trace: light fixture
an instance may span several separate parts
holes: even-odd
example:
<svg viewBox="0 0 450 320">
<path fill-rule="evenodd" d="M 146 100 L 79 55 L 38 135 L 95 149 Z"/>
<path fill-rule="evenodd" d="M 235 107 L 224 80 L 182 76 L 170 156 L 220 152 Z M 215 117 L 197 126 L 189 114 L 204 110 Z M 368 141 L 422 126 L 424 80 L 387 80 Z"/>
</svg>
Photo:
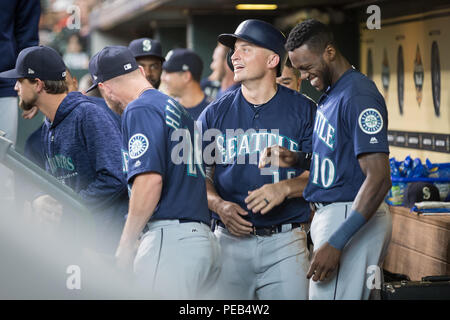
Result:
<svg viewBox="0 0 450 320">
<path fill-rule="evenodd" d="M 239 4 L 235 6 L 237 10 L 276 10 L 278 6 L 275 4 Z"/>
</svg>

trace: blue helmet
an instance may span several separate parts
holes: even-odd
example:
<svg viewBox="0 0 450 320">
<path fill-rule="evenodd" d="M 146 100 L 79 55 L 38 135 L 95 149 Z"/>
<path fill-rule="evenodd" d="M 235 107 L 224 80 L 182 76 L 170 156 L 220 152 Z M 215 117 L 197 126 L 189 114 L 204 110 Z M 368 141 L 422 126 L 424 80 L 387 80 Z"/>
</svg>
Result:
<svg viewBox="0 0 450 320">
<path fill-rule="evenodd" d="M 232 49 L 228 54 L 227 59 L 228 64 L 233 71 L 233 66 L 231 62 L 231 57 L 234 52 L 234 46 L 237 39 L 240 39 L 254 44 L 273 51 L 280 56 L 280 62 L 277 68 L 277 76 L 281 76 L 282 69 L 287 58 L 287 52 L 285 48 L 286 38 L 283 33 L 270 24 L 261 20 L 251 19 L 242 22 L 237 28 L 234 34 L 223 34 L 219 35 L 218 40 L 220 43 Z"/>
</svg>

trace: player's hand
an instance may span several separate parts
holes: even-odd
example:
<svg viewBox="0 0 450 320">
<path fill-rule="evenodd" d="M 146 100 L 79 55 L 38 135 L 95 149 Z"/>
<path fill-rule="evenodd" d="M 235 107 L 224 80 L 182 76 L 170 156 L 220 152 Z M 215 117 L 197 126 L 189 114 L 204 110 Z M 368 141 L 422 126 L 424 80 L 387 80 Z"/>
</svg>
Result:
<svg viewBox="0 0 450 320">
<path fill-rule="evenodd" d="M 339 263 L 341 251 L 335 248 L 327 242 L 314 252 L 310 267 L 307 274 L 308 279 L 312 278 L 313 281 L 326 281 L 336 269 Z"/>
<path fill-rule="evenodd" d="M 267 165 L 270 164 L 277 167 L 293 167 L 297 162 L 297 153 L 289 150 L 289 149 L 276 145 L 269 147 L 265 148 L 261 154 L 258 166 L 261 170 L 263 168 Z"/>
<path fill-rule="evenodd" d="M 247 203 L 247 208 L 255 213 L 260 212 L 261 214 L 265 214 L 271 210 L 274 207 L 280 204 L 285 200 L 289 193 L 288 189 L 285 184 L 281 182 L 282 183 L 267 184 L 258 189 L 252 191 L 248 191 L 249 196 L 245 200 L 246 205 Z"/>
<path fill-rule="evenodd" d="M 216 208 L 216 212 L 219 216 L 221 220 L 225 225 L 230 233 L 236 236 L 242 236 L 250 234 L 252 230 L 252 223 L 246 220 L 241 217 L 249 214 L 237 204 L 232 202 L 226 201 L 222 201 L 220 205 Z"/>
<path fill-rule="evenodd" d="M 34 118 L 37 114 L 39 110 L 37 110 L 39 109 L 35 106 L 28 110 L 24 110 L 22 113 L 22 117 L 25 119 L 30 119 Z"/>
<path fill-rule="evenodd" d="M 60 223 L 61 218 L 63 209 L 61 204 L 56 200 L 49 195 L 44 195 L 37 198 L 33 201 L 31 205 L 34 213 L 38 218 L 40 222 L 47 223 L 56 224 Z"/>
<path fill-rule="evenodd" d="M 116 262 L 116 266 L 119 270 L 124 271 L 131 271 L 133 267 L 133 262 L 135 257 L 136 251 L 136 246 L 135 244 L 133 245 L 119 245 L 115 255 Z"/>
</svg>

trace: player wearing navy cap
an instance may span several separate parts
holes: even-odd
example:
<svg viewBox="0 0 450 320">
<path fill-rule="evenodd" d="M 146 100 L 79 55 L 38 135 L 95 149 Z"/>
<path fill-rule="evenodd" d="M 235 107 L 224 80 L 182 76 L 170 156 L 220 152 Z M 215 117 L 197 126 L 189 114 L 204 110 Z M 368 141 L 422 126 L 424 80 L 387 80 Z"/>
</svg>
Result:
<svg viewBox="0 0 450 320">
<path fill-rule="evenodd" d="M 300 92 L 301 82 L 300 73 L 297 69 L 293 68 L 291 64 L 289 59 L 288 59 L 283 69 L 281 76 L 277 77 L 277 83 L 293 90 L 296 91 Z"/>
<path fill-rule="evenodd" d="M 162 64 L 165 60 L 162 54 L 162 48 L 160 43 L 158 40 L 147 38 L 139 38 L 131 41 L 128 47 L 130 49 L 138 64 L 143 67 L 147 80 L 151 83 L 154 88 L 158 89 L 160 85 L 161 81 L 162 68 Z"/>
<path fill-rule="evenodd" d="M 308 99 L 296 92 L 276 84 L 276 76 L 280 74 L 287 55 L 284 48 L 285 38 L 283 34 L 268 23 L 258 20 L 246 20 L 240 24 L 235 33 L 219 35 L 218 41 L 232 49 L 228 56 L 230 67 L 234 69 L 234 80 L 242 83 L 240 88 L 228 93 L 208 106 L 199 118 L 204 132 L 208 129 L 217 129 L 224 134 L 215 138 L 218 147 L 219 157 L 211 166 L 207 188 L 209 208 L 213 211 L 215 233 L 220 242 L 223 256 L 222 272 L 217 286 L 221 298 L 236 299 L 308 299 L 307 269 L 309 264 L 305 228 L 310 216 L 309 204 L 300 197 L 307 180 L 307 173 L 293 168 L 270 171 L 268 167 L 264 172 L 259 170 L 257 161 L 252 161 L 266 146 L 278 143 L 292 150 L 311 151 L 311 138 L 315 105 Z"/>
<path fill-rule="evenodd" d="M 60 55 L 50 47 L 36 46 L 22 50 L 18 56 L 15 69 L 0 73 L 0 77 L 17 79 L 15 88 L 20 98 L 19 106 L 26 111 L 36 105 L 46 118 L 41 135 L 41 141 L 45 149 L 45 169 L 63 183 L 67 185 L 79 194 L 94 215 L 97 239 L 94 245 L 97 250 L 111 253 L 118 242 L 128 203 L 126 185 L 122 172 L 122 161 L 120 149 L 121 137 L 114 122 L 102 109 L 78 92 L 67 93 L 66 74 L 66 67 Z M 46 194 L 34 200 L 33 207 L 38 215 L 57 221 L 62 213 L 61 222 L 64 223 L 66 216 L 61 212 L 60 207 Z"/>
<path fill-rule="evenodd" d="M 113 46 L 105 48 L 97 54 L 92 71 L 95 82 L 111 109 L 122 111 L 123 150 L 124 166 L 131 192 L 129 213 L 116 254 L 117 262 L 120 267 L 126 268 L 134 262 L 134 270 L 140 285 L 159 297 L 180 298 L 212 298 L 208 294 L 208 290 L 214 283 L 220 268 L 220 251 L 216 240 L 210 229 L 210 215 L 208 211 L 202 162 L 193 161 L 198 153 L 193 151 L 196 145 L 194 141 L 194 122 L 185 109 L 173 99 L 158 91 L 153 89 L 145 79 L 143 70 L 138 66 L 131 53 L 126 47 Z M 182 154 L 188 161 L 181 161 L 174 150 L 183 136 L 186 147 Z M 136 254 L 135 249 L 140 234 L 146 224 L 149 230 L 142 238 Z"/>
<path fill-rule="evenodd" d="M 200 80 L 203 68 L 203 63 L 200 57 L 194 51 L 187 49 L 174 49 L 169 52 L 163 65 L 163 69 L 162 80 L 166 87 L 169 95 L 176 98 L 181 105 L 185 107 L 195 121 L 209 103 L 210 99 L 206 95 L 201 88 L 200 84 Z"/>
<path fill-rule="evenodd" d="M 292 65 L 300 71 L 302 79 L 309 80 L 312 86 L 324 93 L 319 100 L 313 135 L 313 149 L 309 182 L 303 194 L 316 210 L 311 227 L 311 235 L 314 245 L 314 255 L 307 275 L 310 280 L 310 299 L 368 299 L 373 284 L 370 277 L 381 280 L 381 266 L 391 237 L 392 223 L 388 207 L 383 200 L 391 185 L 388 155 L 389 151 L 387 137 L 388 117 L 384 99 L 372 81 L 353 68 L 337 49 L 332 34 L 324 24 L 312 19 L 299 24 L 291 31 L 286 45 Z M 276 147 L 275 152 L 281 166 L 292 166 L 300 157 L 286 149 Z M 260 166 L 264 165 L 271 160 L 262 156 Z M 266 155 L 271 156 L 273 150 L 268 148 Z"/>
</svg>

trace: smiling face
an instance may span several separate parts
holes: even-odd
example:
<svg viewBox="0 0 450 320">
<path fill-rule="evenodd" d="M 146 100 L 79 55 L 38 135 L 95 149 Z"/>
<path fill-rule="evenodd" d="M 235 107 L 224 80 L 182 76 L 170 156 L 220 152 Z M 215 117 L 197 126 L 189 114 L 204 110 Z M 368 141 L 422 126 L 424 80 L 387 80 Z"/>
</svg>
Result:
<svg viewBox="0 0 450 320">
<path fill-rule="evenodd" d="M 292 51 L 289 51 L 289 58 L 294 68 L 299 69 L 301 76 L 301 80 L 308 80 L 314 88 L 320 91 L 324 91 L 327 87 L 331 85 L 331 75 L 330 68 L 324 58 L 324 53 L 322 54 L 314 51 L 309 48 L 307 44 L 305 44 Z"/>
<path fill-rule="evenodd" d="M 253 44 L 249 42 L 237 39 L 234 48 L 234 52 L 231 59 L 234 69 L 234 82 L 240 82 L 248 80 L 254 80 L 263 78 L 268 71 L 269 67 L 275 70 L 278 60 L 273 58 L 279 56 L 271 51 Z"/>
</svg>

